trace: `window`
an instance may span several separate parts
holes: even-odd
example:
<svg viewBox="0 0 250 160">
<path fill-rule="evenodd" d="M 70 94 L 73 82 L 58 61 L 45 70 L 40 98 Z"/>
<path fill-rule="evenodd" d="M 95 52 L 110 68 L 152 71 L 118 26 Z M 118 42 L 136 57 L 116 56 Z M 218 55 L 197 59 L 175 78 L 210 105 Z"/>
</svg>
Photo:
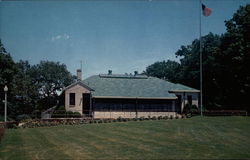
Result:
<svg viewBox="0 0 250 160">
<path fill-rule="evenodd" d="M 192 105 L 192 95 L 188 95 L 187 97 L 188 101 L 188 104 Z"/>
<path fill-rule="evenodd" d="M 75 105 L 75 93 L 70 93 L 70 96 L 69 105 Z"/>
</svg>

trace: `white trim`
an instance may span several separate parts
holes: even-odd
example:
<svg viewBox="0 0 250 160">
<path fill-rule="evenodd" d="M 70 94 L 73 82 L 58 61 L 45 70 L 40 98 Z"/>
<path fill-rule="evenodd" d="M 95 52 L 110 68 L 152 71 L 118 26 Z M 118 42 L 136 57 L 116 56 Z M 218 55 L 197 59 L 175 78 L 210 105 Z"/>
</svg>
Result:
<svg viewBox="0 0 250 160">
<path fill-rule="evenodd" d="M 79 85 L 84 88 L 88 90 L 89 91 L 93 91 L 93 89 L 89 87 L 89 86 L 85 84 L 81 81 L 76 81 L 78 82 L 73 83 L 70 85 L 66 87 L 62 90 L 62 92 L 66 90 L 75 86 L 75 85 Z"/>
<path fill-rule="evenodd" d="M 182 92 L 189 93 L 198 93 L 201 91 L 197 90 L 170 90 L 169 93 L 184 93 Z"/>
</svg>

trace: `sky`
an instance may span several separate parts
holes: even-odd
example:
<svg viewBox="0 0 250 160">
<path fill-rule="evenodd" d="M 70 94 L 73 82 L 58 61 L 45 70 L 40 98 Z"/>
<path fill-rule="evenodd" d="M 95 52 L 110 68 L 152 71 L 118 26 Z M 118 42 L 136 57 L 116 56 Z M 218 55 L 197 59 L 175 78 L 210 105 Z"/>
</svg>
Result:
<svg viewBox="0 0 250 160">
<path fill-rule="evenodd" d="M 194 39 L 199 38 L 199 30 L 200 4 L 199 0 L 91 0 L 47 0 L 41 1 L 35 0 L 11 1 L 0 0 L 0 38 L 5 47 L 15 61 L 23 60 L 27 60 L 32 64 L 37 64 L 42 60 L 57 61 L 64 63 L 72 74 L 76 74 L 76 69 L 80 68 L 80 61 L 82 61 L 83 75 L 84 80 L 89 76 L 101 73 L 106 73 L 111 69 L 115 74 L 132 73 L 136 71 L 142 72 L 149 65 L 157 61 L 170 60 L 178 60 L 175 56 L 175 52 L 179 49 L 181 45 L 189 45 Z M 234 12 L 238 9 L 240 5 L 246 5 L 250 0 L 201 0 L 205 5 L 212 9 L 212 14 L 208 17 L 201 16 L 201 31 L 203 36 L 211 32 L 217 34 L 221 34 L 227 31 L 223 21 L 232 18 Z"/>
</svg>

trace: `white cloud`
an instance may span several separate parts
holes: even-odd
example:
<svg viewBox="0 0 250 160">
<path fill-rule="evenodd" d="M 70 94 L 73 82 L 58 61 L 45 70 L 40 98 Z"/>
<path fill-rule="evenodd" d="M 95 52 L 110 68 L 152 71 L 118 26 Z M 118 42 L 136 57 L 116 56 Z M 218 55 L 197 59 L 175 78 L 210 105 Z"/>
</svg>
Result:
<svg viewBox="0 0 250 160">
<path fill-rule="evenodd" d="M 53 42 L 57 40 L 67 40 L 71 37 L 70 36 L 64 33 L 64 34 L 53 36 L 51 38 L 52 43 Z"/>
</svg>

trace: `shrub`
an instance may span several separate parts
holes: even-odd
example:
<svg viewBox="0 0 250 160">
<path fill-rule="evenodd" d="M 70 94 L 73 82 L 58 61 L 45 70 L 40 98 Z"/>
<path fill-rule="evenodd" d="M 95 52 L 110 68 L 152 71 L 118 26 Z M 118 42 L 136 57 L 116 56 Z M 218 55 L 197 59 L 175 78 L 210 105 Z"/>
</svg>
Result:
<svg viewBox="0 0 250 160">
<path fill-rule="evenodd" d="M 171 114 L 170 119 L 173 119 L 173 115 L 172 116 Z"/>
<path fill-rule="evenodd" d="M 64 110 L 55 110 L 52 115 L 51 117 L 54 118 L 66 118 L 67 116 L 66 115 L 66 111 Z"/>
<path fill-rule="evenodd" d="M 192 116 L 191 112 L 190 114 L 189 112 L 187 115 L 186 113 L 186 118 L 191 118 Z"/>
<path fill-rule="evenodd" d="M 118 117 L 117 120 L 118 122 L 122 122 L 122 117 Z"/>
<path fill-rule="evenodd" d="M 123 118 L 123 122 L 127 122 L 128 121 L 127 118 Z"/>
<path fill-rule="evenodd" d="M 2 124 L 0 124 L 0 142 L 3 137 L 5 132 L 5 130 L 4 125 Z"/>
<path fill-rule="evenodd" d="M 144 116 L 142 117 L 140 117 L 139 120 L 141 121 L 145 120 Z"/>
<path fill-rule="evenodd" d="M 183 110 L 183 113 L 187 115 L 187 114 L 191 114 L 191 116 L 197 114 L 199 110 L 197 106 L 195 105 L 186 104 Z"/>
<path fill-rule="evenodd" d="M 103 123 L 103 120 L 101 119 L 97 122 L 99 123 Z"/>
<path fill-rule="evenodd" d="M 15 124 L 13 124 L 13 129 L 17 129 L 19 127 Z"/>
<path fill-rule="evenodd" d="M 33 112 L 32 110 L 31 118 L 34 119 L 41 118 L 41 111 L 39 110 L 34 110 Z"/>
<path fill-rule="evenodd" d="M 139 120 L 136 118 L 131 119 L 134 121 L 135 121 Z"/>
<path fill-rule="evenodd" d="M 150 119 L 154 120 L 157 120 L 156 116 L 154 116 Z"/>
<path fill-rule="evenodd" d="M 78 112 L 74 112 L 72 115 L 73 118 L 81 118 L 81 114 Z"/>
<path fill-rule="evenodd" d="M 17 121 L 21 121 L 31 119 L 31 117 L 30 116 L 26 114 L 21 114 L 23 115 L 19 115 L 16 117 Z"/>
<path fill-rule="evenodd" d="M 66 111 L 65 106 L 58 106 L 58 108 L 57 106 L 55 110 L 58 111 Z"/>
<path fill-rule="evenodd" d="M 164 116 L 163 119 L 169 119 L 169 117 L 168 116 Z"/>
<path fill-rule="evenodd" d="M 52 118 L 80 118 L 81 116 L 82 115 L 78 112 L 76 112 L 61 110 L 55 110 L 52 115 Z"/>
<path fill-rule="evenodd" d="M 163 118 L 164 117 L 160 116 L 156 119 L 160 120 L 163 119 Z"/>
</svg>

